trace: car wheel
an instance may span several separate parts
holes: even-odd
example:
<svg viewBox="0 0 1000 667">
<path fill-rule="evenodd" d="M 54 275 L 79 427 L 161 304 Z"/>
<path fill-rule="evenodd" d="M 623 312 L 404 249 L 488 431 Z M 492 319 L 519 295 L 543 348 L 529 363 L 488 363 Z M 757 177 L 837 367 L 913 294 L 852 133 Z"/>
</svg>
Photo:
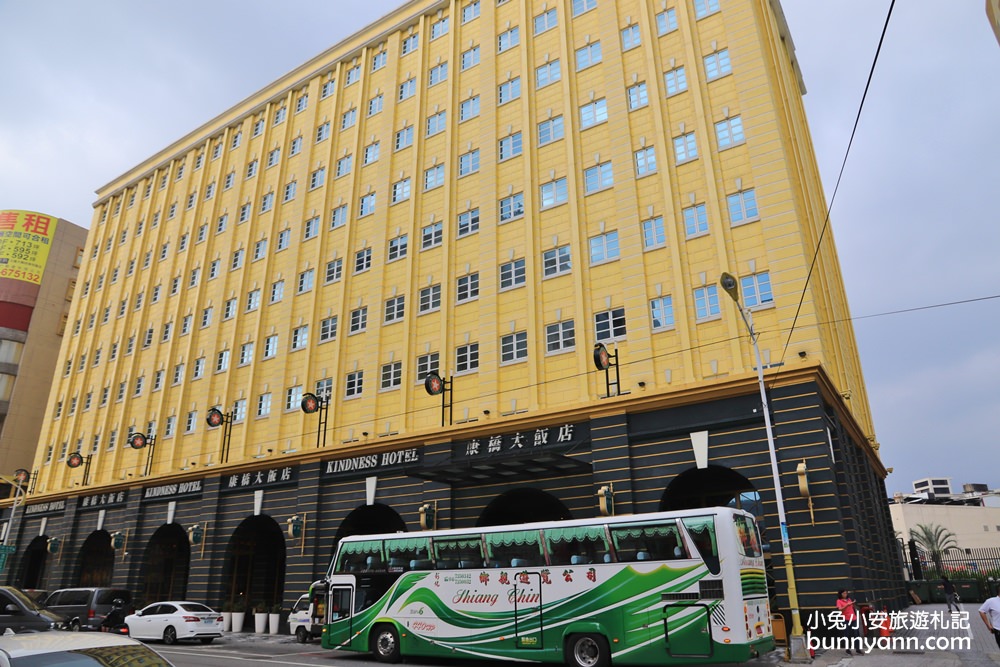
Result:
<svg viewBox="0 0 1000 667">
<path fill-rule="evenodd" d="M 81 626 L 78 619 L 72 619 L 68 624 L 68 630 L 71 631 L 76 632 L 80 631 Z"/>
<path fill-rule="evenodd" d="M 163 638 L 164 643 L 169 645 L 173 645 L 177 642 L 177 638 L 176 631 L 172 626 L 168 626 L 164 631 Z"/>
<path fill-rule="evenodd" d="M 566 662 L 569 667 L 607 667 L 611 664 L 610 653 L 607 641 L 603 636 L 596 634 L 580 634 L 570 636 L 567 641 Z"/>
<path fill-rule="evenodd" d="M 372 645 L 371 649 L 376 661 L 384 663 L 395 663 L 399 661 L 401 656 L 399 641 L 399 636 L 396 630 L 392 625 L 387 624 L 383 624 L 375 627 L 374 633 L 372 637 Z"/>
<path fill-rule="evenodd" d="M 299 626 L 296 630 L 295 636 L 298 642 L 303 644 L 307 643 L 310 637 L 310 633 L 305 626 Z"/>
<path fill-rule="evenodd" d="M 205 645 L 210 644 L 211 644 L 214 638 L 210 637 L 202 637 L 204 638 L 200 638 L 200 642 Z"/>
</svg>

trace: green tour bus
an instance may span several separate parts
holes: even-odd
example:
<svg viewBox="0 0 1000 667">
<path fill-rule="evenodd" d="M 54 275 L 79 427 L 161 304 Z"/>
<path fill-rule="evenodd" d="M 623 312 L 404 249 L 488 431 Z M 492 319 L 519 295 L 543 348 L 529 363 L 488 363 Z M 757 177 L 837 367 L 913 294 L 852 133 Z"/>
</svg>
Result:
<svg viewBox="0 0 1000 667">
<path fill-rule="evenodd" d="M 322 636 L 323 648 L 371 652 L 379 662 L 397 662 L 403 655 L 559 663 L 580 667 L 729 663 L 745 661 L 774 649 L 760 535 L 752 515 L 739 509 L 719 507 L 679 511 L 502 526 L 344 537 L 340 542 L 327 576 L 327 601 Z"/>
</svg>

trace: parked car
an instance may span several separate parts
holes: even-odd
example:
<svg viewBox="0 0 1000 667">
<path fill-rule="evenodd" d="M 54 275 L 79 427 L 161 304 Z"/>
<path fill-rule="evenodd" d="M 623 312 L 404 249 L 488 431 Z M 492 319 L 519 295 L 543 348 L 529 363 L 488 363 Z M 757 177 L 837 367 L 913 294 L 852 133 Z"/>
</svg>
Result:
<svg viewBox="0 0 1000 667">
<path fill-rule="evenodd" d="M 127 637 L 111 634 L 84 634 L 59 631 L 41 633 L 29 633 L 10 635 L 0 635 L 0 667 L 37 667 L 41 665 L 72 665 L 76 667 L 105 667 L 109 665 L 142 665 L 146 667 L 173 667 L 170 662 L 145 645 Z"/>
<path fill-rule="evenodd" d="M 185 601 L 164 601 L 154 603 L 133 614 L 126 616 L 125 621 L 131 637 L 150 640 L 162 640 L 167 644 L 174 644 L 179 640 L 196 639 L 205 644 L 211 643 L 213 639 L 222 636 L 223 618 L 221 614 L 200 603 Z"/>
<path fill-rule="evenodd" d="M 54 591 L 46 599 L 44 606 L 66 618 L 66 629 L 74 631 L 81 630 L 99 630 L 103 621 L 112 608 L 116 599 L 121 600 L 130 614 L 133 610 L 132 601 L 133 597 L 131 592 L 125 589 L 98 587 L 96 588 L 67 588 Z"/>
<path fill-rule="evenodd" d="M 288 618 L 290 633 L 295 636 L 299 643 L 306 643 L 312 638 L 319 638 L 322 633 L 323 624 L 325 620 L 327 586 L 325 580 L 318 580 L 311 585 L 309 593 L 302 595 L 294 605 Z"/>
<path fill-rule="evenodd" d="M 45 631 L 62 627 L 65 620 L 63 616 L 50 610 L 45 609 L 20 590 L 10 586 L 0 586 L 0 634 L 9 629 L 16 633 Z"/>
</svg>

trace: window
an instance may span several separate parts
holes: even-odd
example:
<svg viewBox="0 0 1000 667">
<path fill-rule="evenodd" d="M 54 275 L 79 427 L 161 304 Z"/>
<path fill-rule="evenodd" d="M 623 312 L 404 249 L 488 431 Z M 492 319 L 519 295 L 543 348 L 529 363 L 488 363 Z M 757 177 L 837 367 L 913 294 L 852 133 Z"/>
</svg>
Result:
<svg viewBox="0 0 1000 667">
<path fill-rule="evenodd" d="M 591 264 L 595 264 L 612 260 L 617 259 L 620 255 L 618 231 L 612 231 L 596 236 L 589 238 L 590 260 Z"/>
<path fill-rule="evenodd" d="M 408 235 L 405 234 L 389 240 L 387 255 L 387 261 L 394 261 L 405 257 L 408 249 Z"/>
<path fill-rule="evenodd" d="M 399 387 L 401 383 L 402 371 L 402 363 L 397 361 L 386 364 L 381 367 L 381 372 L 380 389 L 385 390 L 393 389 Z"/>
<path fill-rule="evenodd" d="M 272 335 L 265 338 L 264 347 L 264 353 L 263 358 L 266 359 L 275 357 L 277 353 L 279 341 L 278 335 Z"/>
<path fill-rule="evenodd" d="M 561 352 L 575 348 L 575 329 L 574 320 L 564 320 L 566 321 L 557 322 L 546 326 L 546 352 L 551 353 Z"/>
<path fill-rule="evenodd" d="M 561 77 L 560 61 L 557 59 L 544 64 L 536 68 L 535 72 L 536 76 L 536 88 L 541 88 L 555 82 L 559 81 Z"/>
<path fill-rule="evenodd" d="M 198 379 L 204 376 L 205 364 L 206 361 L 204 357 L 202 357 L 195 360 L 193 368 L 193 379 Z"/>
<path fill-rule="evenodd" d="M 215 368 L 215 372 L 222 372 L 227 370 L 229 365 L 230 354 L 230 350 L 223 350 L 218 353 Z"/>
<path fill-rule="evenodd" d="M 276 247 L 276 251 L 279 251 L 288 248 L 290 244 L 291 234 L 291 229 L 286 229 L 279 232 Z"/>
<path fill-rule="evenodd" d="M 319 341 L 320 343 L 329 341 L 335 339 L 337 334 L 338 320 L 337 316 L 330 317 L 320 321 L 320 332 Z"/>
<path fill-rule="evenodd" d="M 289 152 L 290 156 L 294 156 L 300 153 L 302 148 L 302 144 L 303 140 L 300 135 L 292 140 Z"/>
<path fill-rule="evenodd" d="M 293 351 L 303 349 L 308 346 L 309 331 L 309 327 L 307 325 L 293 328 L 291 340 L 291 348 Z"/>
<path fill-rule="evenodd" d="M 374 213 L 375 208 L 376 196 L 374 192 L 372 192 L 361 197 L 359 204 L 359 216 L 362 216 Z"/>
<path fill-rule="evenodd" d="M 264 126 L 264 119 L 259 117 L 254 123 L 253 128 L 252 137 L 260 136 L 263 132 Z"/>
<path fill-rule="evenodd" d="M 419 45 L 419 34 L 413 34 L 403 38 L 401 46 L 401 55 L 406 55 L 415 51 Z"/>
<path fill-rule="evenodd" d="M 541 207 L 545 208 L 557 205 L 566 202 L 568 198 L 567 179 L 565 177 L 540 185 L 540 199 Z"/>
<path fill-rule="evenodd" d="M 715 127 L 719 151 L 744 142 L 744 136 L 741 117 L 735 116 L 716 123 Z"/>
<path fill-rule="evenodd" d="M 417 357 L 416 366 L 416 378 L 417 382 L 422 382 L 427 375 L 431 373 L 439 373 L 439 352 L 434 352 L 423 355 Z"/>
<path fill-rule="evenodd" d="M 697 158 L 698 154 L 694 132 L 690 132 L 681 135 L 673 139 L 676 159 L 676 163 L 680 164 Z"/>
<path fill-rule="evenodd" d="M 269 416 L 271 410 L 272 394 L 269 392 L 259 394 L 257 402 L 256 416 L 260 418 Z"/>
<path fill-rule="evenodd" d="M 414 76 L 399 85 L 398 100 L 402 101 L 414 96 L 416 93 L 416 80 Z"/>
<path fill-rule="evenodd" d="M 571 269 L 571 257 L 569 245 L 563 245 L 543 252 L 543 277 L 549 277 L 569 272 Z"/>
<path fill-rule="evenodd" d="M 431 32 L 430 39 L 434 40 L 448 33 L 449 27 L 449 17 L 445 16 L 431 25 Z"/>
<path fill-rule="evenodd" d="M 634 158 L 637 178 L 655 173 L 657 168 L 654 148 L 650 146 L 640 149 L 634 153 Z"/>
<path fill-rule="evenodd" d="M 687 90 L 687 85 L 685 69 L 682 65 L 671 70 L 667 71 L 664 75 L 665 84 L 668 96 L 676 94 Z"/>
<path fill-rule="evenodd" d="M 140 396 L 142 394 L 144 386 L 144 376 L 139 376 L 135 381 L 133 396 L 136 397 Z M 70 414 L 72 414 L 73 412 L 72 408 Z M 76 397 L 73 398 L 75 403 Z"/>
<path fill-rule="evenodd" d="M 345 77 L 345 86 L 348 86 L 359 81 L 360 77 L 361 70 L 360 65 L 355 65 L 355 66 L 347 70 Z"/>
<path fill-rule="evenodd" d="M 413 145 L 413 126 L 410 125 L 396 132 L 396 140 L 394 144 L 395 148 L 397 151 Z"/>
<path fill-rule="evenodd" d="M 480 164 L 480 154 L 479 149 L 475 149 L 459 156 L 459 177 L 468 175 L 478 171 Z M 443 172 L 443 164 L 442 166 L 442 174 Z"/>
<path fill-rule="evenodd" d="M 315 140 L 317 144 L 329 138 L 330 132 L 330 125 L 329 120 L 320 125 L 316 130 Z"/>
<path fill-rule="evenodd" d="M 519 26 L 515 26 L 498 35 L 497 47 L 497 53 L 501 53 L 519 45 Z"/>
<path fill-rule="evenodd" d="M 284 287 L 284 280 L 280 280 L 272 283 L 270 291 L 270 303 L 276 303 L 281 301 L 283 297 Z"/>
<path fill-rule="evenodd" d="M 367 115 L 370 117 L 379 113 L 383 110 L 384 104 L 384 95 L 379 94 L 369 100 L 367 107 Z"/>
<path fill-rule="evenodd" d="M 651 321 L 653 330 L 673 329 L 674 325 L 674 317 L 672 305 L 672 298 L 668 296 L 652 299 L 650 303 Z"/>
<path fill-rule="evenodd" d="M 339 178 L 348 174 L 351 172 L 353 161 L 353 155 L 347 155 L 337 160 L 335 176 Z"/>
<path fill-rule="evenodd" d="M 603 98 L 584 105 L 580 107 L 580 122 L 581 130 L 585 129 L 608 120 L 606 99 Z"/>
<path fill-rule="evenodd" d="M 444 185 L 444 164 L 438 164 L 429 168 L 424 171 L 424 189 L 427 190 Z"/>
<path fill-rule="evenodd" d="M 656 216 L 656 217 L 645 220 L 642 223 L 644 249 L 650 249 L 665 246 L 665 230 L 662 216 Z"/>
<path fill-rule="evenodd" d="M 622 48 L 624 50 L 628 50 L 640 46 L 641 42 L 640 30 L 638 25 L 631 25 L 621 30 Z"/>
<path fill-rule="evenodd" d="M 440 285 L 433 285 L 421 289 L 419 293 L 419 305 L 418 312 L 422 314 L 436 310 L 440 308 L 441 296 L 441 290 Z"/>
<path fill-rule="evenodd" d="M 168 322 L 163 325 L 162 335 L 161 338 L 161 342 L 165 342 L 169 341 L 172 335 L 173 326 L 173 322 Z"/>
<path fill-rule="evenodd" d="M 431 68 L 429 73 L 428 86 L 433 86 L 446 80 L 448 73 L 448 62 L 444 62 Z"/>
<path fill-rule="evenodd" d="M 250 203 L 245 204 L 241 205 L 239 218 L 237 222 L 242 223 L 248 221 L 250 218 L 252 207 Z"/>
<path fill-rule="evenodd" d="M 207 307 L 202 310 L 201 319 L 201 328 L 205 328 L 211 325 L 212 318 L 213 312 L 213 307 Z"/>
<path fill-rule="evenodd" d="M 740 279 L 741 290 L 744 306 L 748 308 L 773 304 L 773 294 L 769 276 L 769 272 L 761 272 Z"/>
<path fill-rule="evenodd" d="M 538 144 L 541 146 L 564 138 L 564 123 L 563 116 L 559 116 L 543 121 L 538 124 Z"/>
<path fill-rule="evenodd" d="M 311 173 L 310 178 L 310 189 L 314 189 L 320 187 L 324 184 L 325 180 L 325 168 L 319 168 Z"/>
<path fill-rule="evenodd" d="M 461 54 L 460 65 L 462 72 L 480 63 L 480 46 L 475 46 L 465 51 Z"/>
<path fill-rule="evenodd" d="M 380 149 L 380 142 L 376 141 L 368 145 L 364 148 L 363 159 L 363 164 L 368 165 L 378 160 Z"/>
<path fill-rule="evenodd" d="M 696 313 L 697 320 L 703 320 L 714 317 L 719 316 L 720 310 L 717 286 L 713 284 L 703 287 L 694 290 Z"/>
<path fill-rule="evenodd" d="M 501 337 L 501 363 L 512 363 L 527 360 L 527 336 L 526 332 L 516 332 Z"/>
<path fill-rule="evenodd" d="M 249 364 L 253 362 L 254 343 L 250 342 L 241 345 L 239 362 L 241 366 Z"/>
<path fill-rule="evenodd" d="M 391 203 L 397 203 L 409 199 L 411 191 L 411 179 L 406 178 L 392 184 L 392 188 Z"/>
<path fill-rule="evenodd" d="M 460 108 L 459 121 L 463 122 L 472 118 L 479 116 L 480 112 L 480 96 L 475 96 L 460 102 Z"/>
<path fill-rule="evenodd" d="M 427 129 L 426 136 L 430 137 L 444 131 L 446 124 L 446 111 L 442 111 L 427 118 L 426 125 Z"/>
<path fill-rule="evenodd" d="M 711 14 L 719 11 L 719 0 L 694 0 L 695 10 L 696 19 L 700 19 Z"/>
<path fill-rule="evenodd" d="M 656 21 L 658 33 L 661 36 L 677 29 L 678 25 L 677 24 L 676 11 L 674 8 L 670 8 L 660 13 L 656 14 Z"/>
<path fill-rule="evenodd" d="M 558 26 L 556 9 L 552 8 L 534 17 L 534 32 L 536 35 Z"/>
<path fill-rule="evenodd" d="M 192 328 L 193 318 L 193 314 L 188 314 L 182 317 L 181 332 L 180 330 L 181 335 L 189 334 Z"/>
<path fill-rule="evenodd" d="M 704 62 L 706 73 L 706 78 L 710 81 L 731 73 L 731 65 L 728 52 L 728 49 L 723 49 L 705 56 Z"/>
<path fill-rule="evenodd" d="M 581 70 L 601 62 L 602 58 L 602 54 L 600 42 L 599 41 L 587 45 L 576 50 L 576 67 L 577 71 Z"/>
<path fill-rule="evenodd" d="M 479 346 L 477 342 L 456 347 L 456 373 L 472 372 L 478 369 L 479 361 Z"/>
<path fill-rule="evenodd" d="M 297 287 L 297 293 L 300 294 L 309 291 L 313 288 L 314 280 L 314 269 L 309 269 L 298 274 Z"/>
<path fill-rule="evenodd" d="M 457 236 L 460 238 L 479 231 L 479 209 L 477 208 L 459 214 L 457 218 Z"/>
<path fill-rule="evenodd" d="M 355 265 L 354 269 L 355 273 L 365 272 L 371 268 L 371 257 L 372 253 L 371 248 L 364 248 L 364 249 L 357 251 L 355 255 Z"/>
<path fill-rule="evenodd" d="M 257 174 L 259 162 L 255 159 L 248 163 L 246 171 L 246 178 L 248 179 L 253 177 Z"/>
<path fill-rule="evenodd" d="M 267 212 L 273 208 L 274 196 L 274 192 L 270 192 L 263 195 L 261 202 L 260 212 L 263 213 Z"/>
<path fill-rule="evenodd" d="M 177 385 L 183 382 L 184 376 L 185 365 L 182 363 L 176 364 L 173 371 L 172 382 L 173 385 Z"/>
<path fill-rule="evenodd" d="M 284 408 L 286 411 L 299 410 L 301 403 L 303 390 L 301 385 L 297 385 L 286 389 L 285 404 Z"/>
<path fill-rule="evenodd" d="M 329 79 L 322 84 L 321 91 L 321 99 L 324 99 L 332 94 L 335 90 L 336 83 L 335 79 Z"/>
<path fill-rule="evenodd" d="M 275 166 L 279 163 L 280 159 L 280 148 L 275 148 L 268 153 L 267 161 L 266 165 L 268 169 L 269 168 Z"/>
<path fill-rule="evenodd" d="M 365 331 L 367 326 L 367 307 L 365 306 L 351 311 L 350 332 L 351 334 Z"/>
<path fill-rule="evenodd" d="M 523 193 L 518 193 L 502 199 L 499 201 L 499 221 L 501 224 L 510 220 L 523 216 L 524 212 L 524 200 Z"/>
<path fill-rule="evenodd" d="M 727 202 L 730 215 L 731 223 L 734 226 L 747 222 L 758 219 L 759 215 L 754 188 L 750 188 L 727 196 Z"/>
<path fill-rule="evenodd" d="M 466 23 L 479 17 L 480 15 L 480 0 L 474 0 L 462 7 L 462 23 Z"/>
<path fill-rule="evenodd" d="M 616 308 L 606 311 L 595 313 L 595 332 L 597 341 L 605 341 L 616 340 L 625 337 L 626 333 L 626 329 L 625 312 L 624 308 Z"/>
<path fill-rule="evenodd" d="M 325 275 L 325 282 L 330 283 L 335 282 L 340 280 L 342 276 L 343 261 L 342 258 L 338 258 L 327 263 Z"/>
<path fill-rule="evenodd" d="M 381 51 L 373 55 L 372 62 L 371 71 L 376 71 L 386 66 L 387 62 L 387 54 L 385 51 Z"/>
<path fill-rule="evenodd" d="M 246 311 L 249 312 L 257 309 L 260 307 L 261 299 L 261 289 L 255 289 L 247 292 L 246 307 Z"/>
<path fill-rule="evenodd" d="M 629 109 L 634 110 L 648 105 L 647 84 L 643 82 L 634 85 L 628 88 Z"/>
<path fill-rule="evenodd" d="M 524 258 L 520 258 L 500 265 L 499 272 L 500 281 L 499 286 L 501 290 L 511 289 L 525 284 L 526 278 L 526 267 Z"/>
<path fill-rule="evenodd" d="M 402 320 L 405 314 L 405 297 L 401 295 L 386 300 L 384 310 L 384 322 L 387 324 Z"/>
<path fill-rule="evenodd" d="M 421 250 L 441 245 L 443 237 L 443 222 L 436 222 L 422 228 L 421 235 Z"/>
<path fill-rule="evenodd" d="M 225 300 L 224 307 L 223 320 L 227 320 L 233 318 L 236 313 L 238 302 L 236 298 Z"/>
<path fill-rule="evenodd" d="M 502 160 L 522 154 L 522 135 L 520 131 L 507 137 L 500 139 L 498 146 L 498 159 Z"/>
<path fill-rule="evenodd" d="M 574 17 L 597 7 L 597 0 L 573 0 L 572 7 Z"/>
<path fill-rule="evenodd" d="M 243 263 L 244 255 L 244 250 L 241 248 L 233 252 L 231 263 L 230 270 L 236 270 L 242 267 Z"/>
<path fill-rule="evenodd" d="M 457 302 L 460 303 L 478 298 L 479 292 L 479 273 L 476 272 L 457 278 L 457 290 L 456 292 Z"/>
<path fill-rule="evenodd" d="M 297 190 L 297 184 L 296 180 L 286 184 L 283 195 L 283 202 L 288 202 L 294 200 Z"/>
<path fill-rule="evenodd" d="M 363 389 L 364 371 L 355 371 L 347 374 L 345 385 L 345 397 L 350 398 L 350 397 L 359 396 L 363 393 Z"/>
<path fill-rule="evenodd" d="M 498 105 L 506 103 L 520 97 L 521 90 L 520 83 L 520 76 L 498 86 Z"/>
<path fill-rule="evenodd" d="M 343 204 L 331 210 L 330 225 L 331 230 L 336 229 L 346 224 L 347 218 L 347 205 Z"/>
<path fill-rule="evenodd" d="M 705 204 L 698 204 L 693 206 L 687 207 L 682 210 L 685 227 L 685 232 L 688 238 L 704 234 L 708 232 L 707 209 Z"/>
<path fill-rule="evenodd" d="M 232 188 L 235 182 L 235 171 L 231 171 L 225 176 L 224 181 L 224 191 Z"/>
<path fill-rule="evenodd" d="M 308 240 L 318 236 L 320 225 L 320 216 L 315 216 L 307 220 L 303 223 L 304 231 L 303 239 Z"/>
<path fill-rule="evenodd" d="M 584 179 L 585 193 L 590 194 L 613 186 L 613 175 L 611 162 L 609 161 L 584 170 Z"/>
</svg>

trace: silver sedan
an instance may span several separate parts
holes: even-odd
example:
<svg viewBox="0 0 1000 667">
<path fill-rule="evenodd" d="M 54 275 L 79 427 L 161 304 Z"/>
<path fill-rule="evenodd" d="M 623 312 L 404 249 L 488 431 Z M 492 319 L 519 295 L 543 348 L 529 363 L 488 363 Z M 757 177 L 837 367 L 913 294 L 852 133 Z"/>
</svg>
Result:
<svg viewBox="0 0 1000 667">
<path fill-rule="evenodd" d="M 213 639 L 222 636 L 223 618 L 221 614 L 200 603 L 185 601 L 164 601 L 153 603 L 124 619 L 131 637 L 141 639 L 163 640 L 165 644 L 174 644 L 177 640 L 196 639 L 205 644 L 211 643 Z"/>
</svg>

